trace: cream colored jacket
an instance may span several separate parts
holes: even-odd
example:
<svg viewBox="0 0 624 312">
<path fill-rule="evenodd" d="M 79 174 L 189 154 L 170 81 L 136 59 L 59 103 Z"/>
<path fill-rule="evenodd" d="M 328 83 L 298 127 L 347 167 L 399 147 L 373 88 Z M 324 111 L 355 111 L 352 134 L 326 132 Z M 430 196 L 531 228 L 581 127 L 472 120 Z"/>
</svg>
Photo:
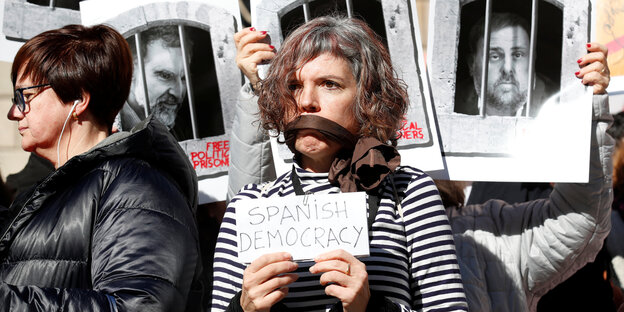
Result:
<svg viewBox="0 0 624 312">
<path fill-rule="evenodd" d="M 614 141 L 605 131 L 612 121 L 609 109 L 607 95 L 594 95 L 589 184 L 567 183 L 556 184 L 550 198 L 511 205 L 499 200 L 491 200 L 482 205 L 471 205 L 460 209 L 446 208 L 452 226 L 461 273 L 469 305 L 471 311 L 534 311 L 541 296 L 595 258 L 610 230 L 610 210 L 612 199 L 612 164 L 611 157 Z"/>
</svg>

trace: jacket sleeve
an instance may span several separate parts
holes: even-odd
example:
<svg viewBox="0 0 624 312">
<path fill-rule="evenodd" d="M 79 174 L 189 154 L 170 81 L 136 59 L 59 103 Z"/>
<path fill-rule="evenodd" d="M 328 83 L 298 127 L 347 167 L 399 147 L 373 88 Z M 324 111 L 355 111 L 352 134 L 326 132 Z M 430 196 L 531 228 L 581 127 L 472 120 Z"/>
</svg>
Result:
<svg viewBox="0 0 624 312">
<path fill-rule="evenodd" d="M 609 110 L 608 94 L 593 96 L 593 114 L 591 130 L 590 174 L 588 183 L 557 183 L 549 200 L 545 202 L 545 207 L 531 215 L 539 219 L 531 222 L 537 226 L 527 231 L 527 239 L 523 240 L 522 255 L 528 268 L 523 279 L 527 290 L 539 297 L 558 284 L 566 279 L 587 263 L 594 260 L 610 230 L 610 210 L 613 197 L 612 190 L 612 155 L 614 140 L 605 132 L 613 120 Z M 543 228 L 536 225 L 543 224 Z"/>
<path fill-rule="evenodd" d="M 593 95 L 593 115 L 591 129 L 590 171 L 588 183 L 557 183 L 549 198 L 512 205 L 505 204 L 501 201 L 490 201 L 486 204 L 498 233 L 497 243 L 499 247 L 489 246 L 513 254 L 517 260 L 513 269 L 519 272 L 523 289 L 525 289 L 529 306 L 533 306 L 539 298 L 555 286 L 566 279 L 588 262 L 593 260 L 601 248 L 611 226 L 610 219 L 610 210 L 612 199 L 612 166 L 611 155 L 614 143 L 613 139 L 605 132 L 612 120 L 609 110 L 608 95 Z"/>
<path fill-rule="evenodd" d="M 120 311 L 183 311 L 186 305 L 189 290 L 198 265 L 198 235 L 189 201 L 182 194 L 175 185 L 158 171 L 138 168 L 135 170 L 125 169 L 121 177 L 117 177 L 104 194 L 92 236 L 92 262 L 91 273 L 94 290 L 107 294 L 114 302 Z"/>
<path fill-rule="evenodd" d="M 467 311 L 468 307 L 459 269 L 452 231 L 437 189 L 432 179 L 427 175 L 414 176 L 405 192 L 405 196 L 401 202 L 407 239 L 409 260 L 409 270 L 411 285 L 410 294 L 412 296 L 411 309 L 401 305 L 401 311 Z"/>
<path fill-rule="evenodd" d="M 263 182 L 275 180 L 276 176 L 271 151 L 269 137 L 266 131 L 261 128 L 257 103 L 257 96 L 253 94 L 249 83 L 246 83 L 242 88 L 237 102 L 230 141 L 230 165 L 228 175 L 228 192 L 227 197 L 228 201 L 234 197 L 243 186 L 252 183 L 259 184 Z"/>
</svg>

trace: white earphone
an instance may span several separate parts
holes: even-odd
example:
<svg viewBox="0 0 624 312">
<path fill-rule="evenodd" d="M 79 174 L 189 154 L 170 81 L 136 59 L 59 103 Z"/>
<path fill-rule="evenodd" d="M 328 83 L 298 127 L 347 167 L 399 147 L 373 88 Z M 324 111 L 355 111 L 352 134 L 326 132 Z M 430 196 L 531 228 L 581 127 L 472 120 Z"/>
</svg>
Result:
<svg viewBox="0 0 624 312">
<path fill-rule="evenodd" d="M 60 164 L 60 141 L 64 132 L 66 126 L 69 119 L 70 119 L 71 115 L 74 111 L 78 103 L 79 104 L 80 103 L 80 99 L 76 99 L 78 100 L 75 100 L 73 105 L 66 119 L 62 128 L 62 130 L 57 141 L 57 164 L 55 165 L 59 166 Z"/>
</svg>

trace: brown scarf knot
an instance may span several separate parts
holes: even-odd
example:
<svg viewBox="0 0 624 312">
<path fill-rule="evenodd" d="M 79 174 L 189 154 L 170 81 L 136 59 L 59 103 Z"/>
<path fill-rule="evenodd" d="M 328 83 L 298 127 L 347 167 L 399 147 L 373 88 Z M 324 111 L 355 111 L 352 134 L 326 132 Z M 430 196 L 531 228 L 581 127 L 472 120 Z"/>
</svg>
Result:
<svg viewBox="0 0 624 312">
<path fill-rule="evenodd" d="M 376 189 L 388 174 L 392 173 L 400 164 L 400 155 L 394 147 L 383 143 L 376 139 L 371 137 L 363 137 L 358 140 L 352 154 L 345 157 L 338 156 L 332 164 L 329 171 L 329 179 L 330 183 L 339 185 L 342 192 L 370 191 Z"/>
</svg>

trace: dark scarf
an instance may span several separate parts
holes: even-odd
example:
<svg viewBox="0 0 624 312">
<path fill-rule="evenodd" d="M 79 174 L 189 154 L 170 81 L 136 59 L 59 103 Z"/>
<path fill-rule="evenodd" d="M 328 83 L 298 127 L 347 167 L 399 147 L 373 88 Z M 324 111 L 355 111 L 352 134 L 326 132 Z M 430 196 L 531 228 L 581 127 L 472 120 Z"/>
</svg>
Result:
<svg viewBox="0 0 624 312">
<path fill-rule="evenodd" d="M 293 121 L 286 125 L 284 136 L 287 145 L 297 158 L 299 154 L 294 147 L 298 130 L 305 129 L 315 129 L 328 139 L 332 140 L 341 144 L 342 148 L 331 165 L 328 178 L 330 183 L 340 187 L 341 192 L 371 191 L 377 188 L 387 175 L 393 172 L 400 163 L 400 156 L 398 152 L 393 146 L 383 143 L 373 137 L 365 137 L 357 138 L 347 130 L 335 122 L 322 117 L 311 115 L 302 115 Z"/>
</svg>

